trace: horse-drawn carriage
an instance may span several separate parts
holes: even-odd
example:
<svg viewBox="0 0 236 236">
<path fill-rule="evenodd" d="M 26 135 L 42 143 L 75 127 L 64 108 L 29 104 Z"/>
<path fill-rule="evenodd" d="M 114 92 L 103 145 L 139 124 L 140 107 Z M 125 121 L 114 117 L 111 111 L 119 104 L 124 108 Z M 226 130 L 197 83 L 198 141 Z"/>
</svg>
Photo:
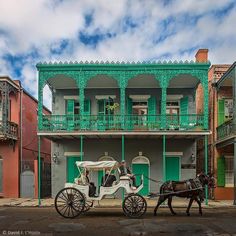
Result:
<svg viewBox="0 0 236 236">
<path fill-rule="evenodd" d="M 58 192 L 55 198 L 55 207 L 58 213 L 62 216 L 66 218 L 73 218 L 79 215 L 84 212 L 88 211 L 93 205 L 93 201 L 98 201 L 102 199 L 106 196 L 112 195 L 116 193 L 119 189 L 124 189 L 126 196 L 123 201 L 122 206 L 124 214 L 129 217 L 133 218 L 137 218 L 142 216 L 146 212 L 147 206 L 146 200 L 140 195 L 138 193 L 143 187 L 143 176 L 141 176 L 141 184 L 136 188 L 132 186 L 132 182 L 129 176 L 125 175 L 126 176 L 120 176 L 118 181 L 113 182 L 112 186 L 106 188 L 106 184 L 100 187 L 98 192 L 98 196 L 91 196 L 89 189 L 90 188 L 89 183 L 85 184 L 79 184 L 76 178 L 74 183 L 66 183 L 64 188 Z M 88 161 L 77 161 L 76 164 L 80 174 L 80 176 L 84 175 L 88 171 L 97 171 L 106 170 L 108 176 L 117 171 L 119 167 L 119 163 L 115 161 L 100 161 L 96 162 Z M 107 177 L 105 181 L 108 179 Z"/>
<path fill-rule="evenodd" d="M 122 204 L 123 211 L 126 216 L 133 218 L 138 218 L 144 215 L 147 209 L 147 203 L 145 199 L 137 193 L 143 188 L 143 175 L 141 175 L 141 182 L 138 187 L 134 187 L 130 175 L 124 175 L 119 177 L 118 181 L 113 182 L 112 185 L 107 186 L 106 182 L 113 173 L 119 170 L 119 163 L 115 161 L 100 161 L 96 162 L 88 161 L 81 162 L 77 161 L 76 163 L 81 177 L 88 171 L 98 171 L 105 170 L 107 173 L 104 184 L 99 188 L 98 195 L 91 195 L 89 180 L 86 184 L 78 182 L 77 177 L 73 183 L 66 183 L 64 188 L 57 193 L 55 200 L 55 208 L 60 215 L 66 218 L 73 218 L 88 210 L 93 206 L 93 202 L 101 200 L 106 196 L 115 194 L 119 189 L 123 189 L 126 194 Z M 204 188 L 214 188 L 215 184 L 215 181 L 212 175 L 207 175 L 203 173 L 199 173 L 196 178 L 183 181 L 166 181 L 161 185 L 159 193 L 150 194 L 149 197 L 159 197 L 157 204 L 154 210 L 154 216 L 158 208 L 164 201 L 168 199 L 168 205 L 172 214 L 176 214 L 173 210 L 171 204 L 173 196 L 190 199 L 186 213 L 189 215 L 189 211 L 193 202 L 196 201 L 199 206 L 199 213 L 202 215 L 201 203 L 204 198 Z"/>
</svg>

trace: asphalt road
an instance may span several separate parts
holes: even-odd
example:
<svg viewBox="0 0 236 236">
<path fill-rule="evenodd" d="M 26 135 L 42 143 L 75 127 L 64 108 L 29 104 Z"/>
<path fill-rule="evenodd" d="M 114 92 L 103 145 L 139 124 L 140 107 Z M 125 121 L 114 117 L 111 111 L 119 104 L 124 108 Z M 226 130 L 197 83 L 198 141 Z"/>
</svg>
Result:
<svg viewBox="0 0 236 236">
<path fill-rule="evenodd" d="M 199 216 L 196 208 L 191 210 L 191 216 L 186 216 L 185 208 L 176 208 L 177 216 L 172 216 L 167 208 L 160 208 L 156 217 L 153 216 L 153 209 L 149 208 L 143 219 L 130 219 L 124 216 L 122 210 L 118 208 L 99 208 L 93 209 L 85 214 L 73 219 L 65 219 L 58 215 L 53 208 L 40 208 L 34 207 L 30 208 L 2 207 L 0 210 L 0 235 L 35 235 L 39 236 L 48 235 L 81 235 L 85 236 L 100 235 L 106 236 L 138 235 L 175 235 L 184 236 L 205 235 L 209 236 L 213 235 L 218 236 L 236 235 L 236 208 L 214 208 L 203 209 L 203 216 Z"/>
</svg>

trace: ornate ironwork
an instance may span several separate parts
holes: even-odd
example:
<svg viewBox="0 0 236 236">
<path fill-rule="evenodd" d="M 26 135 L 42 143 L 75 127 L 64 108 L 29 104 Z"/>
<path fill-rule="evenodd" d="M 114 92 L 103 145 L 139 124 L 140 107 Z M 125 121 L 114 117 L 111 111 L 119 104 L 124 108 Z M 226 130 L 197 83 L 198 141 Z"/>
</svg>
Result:
<svg viewBox="0 0 236 236">
<path fill-rule="evenodd" d="M 70 63 L 41 63 L 37 65 L 39 72 L 38 97 L 39 101 L 38 108 L 39 115 L 38 124 L 39 129 L 42 130 L 42 112 L 43 102 L 42 98 L 43 94 L 43 89 L 49 79 L 52 78 L 59 79 L 59 74 L 73 79 L 76 83 L 79 91 L 80 109 L 80 113 L 83 117 L 84 111 L 84 102 L 85 98 L 84 91 L 87 85 L 88 81 L 98 75 L 103 75 L 116 80 L 120 89 L 120 113 L 124 121 L 125 109 L 125 91 L 129 80 L 139 75 L 153 75 L 155 79 L 159 82 L 162 89 L 161 112 L 162 117 L 161 125 L 164 130 L 166 127 L 166 100 L 167 96 L 166 91 L 171 80 L 180 75 L 188 74 L 198 79 L 202 85 L 204 90 L 204 129 L 208 129 L 208 73 L 209 63 L 205 63 L 183 62 L 179 62 L 147 63 L 149 62 L 141 63 L 123 63 L 125 62 L 117 63 L 100 62 Z"/>
<path fill-rule="evenodd" d="M 17 90 L 17 89 L 10 84 L 5 80 L 2 81 L 0 81 L 0 95 L 2 110 L 2 116 L 0 122 L 0 135 L 1 139 L 12 139 L 16 140 L 17 138 L 17 129 L 18 125 L 14 123 L 9 121 L 9 104 L 10 98 L 9 96 L 12 91 L 16 96 Z"/>
</svg>

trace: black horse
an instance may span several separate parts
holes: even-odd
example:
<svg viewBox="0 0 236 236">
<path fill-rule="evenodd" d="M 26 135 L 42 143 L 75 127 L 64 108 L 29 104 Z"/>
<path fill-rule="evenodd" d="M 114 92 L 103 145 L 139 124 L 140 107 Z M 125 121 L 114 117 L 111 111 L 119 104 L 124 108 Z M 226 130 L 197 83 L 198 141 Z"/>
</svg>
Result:
<svg viewBox="0 0 236 236">
<path fill-rule="evenodd" d="M 188 216 L 190 215 L 189 211 L 194 200 L 198 203 L 199 209 L 199 214 L 202 215 L 202 211 L 201 202 L 203 202 L 204 198 L 204 189 L 206 185 L 210 188 L 214 188 L 215 186 L 215 182 L 214 177 L 210 174 L 207 175 L 203 173 L 199 173 L 195 179 L 191 179 L 183 181 L 168 181 L 162 184 L 160 188 L 160 196 L 158 200 L 157 205 L 154 210 L 154 216 L 158 215 L 156 213 L 159 206 L 167 199 L 168 199 L 168 205 L 170 210 L 173 215 L 177 215 L 176 214 L 173 209 L 171 203 L 172 203 L 172 199 L 174 196 L 184 198 L 188 198 L 190 199 L 188 207 L 186 211 L 186 212 Z"/>
</svg>

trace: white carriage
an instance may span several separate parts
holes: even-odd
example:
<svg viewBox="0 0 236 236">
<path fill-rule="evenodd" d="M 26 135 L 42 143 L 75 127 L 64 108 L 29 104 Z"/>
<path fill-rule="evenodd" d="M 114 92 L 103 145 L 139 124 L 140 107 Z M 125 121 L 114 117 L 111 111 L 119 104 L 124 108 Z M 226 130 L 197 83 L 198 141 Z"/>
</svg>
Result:
<svg viewBox="0 0 236 236">
<path fill-rule="evenodd" d="M 141 184 L 136 188 L 132 186 L 132 181 L 129 175 L 123 175 L 125 176 L 120 176 L 118 181 L 114 181 L 111 186 L 105 188 L 106 184 L 100 186 L 98 190 L 98 196 L 93 196 L 89 195 L 89 183 L 78 182 L 78 178 L 75 178 L 74 183 L 66 183 L 64 188 L 58 192 L 55 198 L 55 207 L 58 213 L 62 216 L 66 218 L 73 218 L 79 215 L 84 212 L 88 211 L 93 205 L 93 201 L 98 201 L 102 199 L 106 196 L 115 194 L 118 190 L 122 188 L 126 194 L 126 196 L 123 201 L 122 206 L 124 214 L 129 217 L 136 218 L 140 217 L 146 212 L 147 206 L 146 200 L 140 195 L 138 193 L 143 187 L 143 176 L 141 176 Z M 115 161 L 100 161 L 96 162 L 88 161 L 77 161 L 76 164 L 79 170 L 80 176 L 80 181 L 84 177 L 86 171 L 92 172 L 93 171 L 98 171 L 105 170 L 108 174 L 105 183 L 111 173 L 115 171 L 119 171 L 119 163 Z"/>
</svg>

